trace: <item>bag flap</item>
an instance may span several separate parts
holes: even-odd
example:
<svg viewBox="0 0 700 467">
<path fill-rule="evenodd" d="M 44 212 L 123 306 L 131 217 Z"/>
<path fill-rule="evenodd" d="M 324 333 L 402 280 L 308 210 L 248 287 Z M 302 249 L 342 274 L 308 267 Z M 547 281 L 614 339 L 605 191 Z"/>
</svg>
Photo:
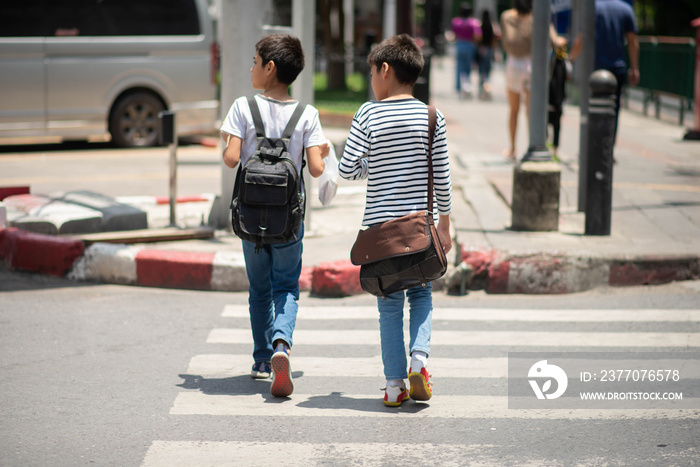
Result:
<svg viewBox="0 0 700 467">
<path fill-rule="evenodd" d="M 428 220 L 429 212 L 418 212 L 376 225 L 364 230 L 359 231 L 356 241 L 351 251 L 351 262 L 355 265 L 363 265 L 391 257 L 411 254 L 425 250 L 430 246 L 431 240 L 429 234 Z"/>
</svg>

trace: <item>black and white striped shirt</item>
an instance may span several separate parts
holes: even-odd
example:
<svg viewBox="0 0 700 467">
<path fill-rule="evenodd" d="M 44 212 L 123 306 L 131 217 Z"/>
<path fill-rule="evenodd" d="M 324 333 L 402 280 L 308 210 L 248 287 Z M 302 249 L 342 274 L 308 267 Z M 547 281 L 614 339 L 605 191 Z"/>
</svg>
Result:
<svg viewBox="0 0 700 467">
<path fill-rule="evenodd" d="M 427 209 L 428 149 L 428 114 L 426 105 L 416 99 L 404 99 L 366 102 L 356 113 L 339 167 L 340 176 L 350 181 L 368 178 L 365 210 L 362 225 L 369 226 Z M 449 215 L 451 211 L 451 185 L 444 116 L 438 110 L 436 129 L 433 144 L 434 205 L 438 210 L 433 214 Z"/>
</svg>

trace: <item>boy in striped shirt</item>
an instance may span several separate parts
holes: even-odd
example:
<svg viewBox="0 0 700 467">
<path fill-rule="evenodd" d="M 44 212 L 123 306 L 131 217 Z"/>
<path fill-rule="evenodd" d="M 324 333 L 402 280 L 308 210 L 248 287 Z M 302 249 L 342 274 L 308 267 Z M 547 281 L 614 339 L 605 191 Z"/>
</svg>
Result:
<svg viewBox="0 0 700 467">
<path fill-rule="evenodd" d="M 447 253 L 452 247 L 450 235 L 451 185 L 444 116 L 438 111 L 434 141 L 429 141 L 427 106 L 412 96 L 412 89 L 424 65 L 422 52 L 410 36 L 403 34 L 386 39 L 370 52 L 367 60 L 371 70 L 371 84 L 376 100 L 363 104 L 354 117 L 344 153 L 339 165 L 340 176 L 349 180 L 368 179 L 365 210 L 362 225 L 369 226 L 427 209 L 428 145 L 432 144 L 432 154 L 435 206 L 438 235 Z M 430 378 L 427 369 L 427 360 L 430 350 L 432 307 L 432 289 L 430 283 L 423 287 L 416 287 L 378 299 L 378 303 L 382 357 L 387 383 L 384 400 L 387 406 L 398 406 L 409 397 L 415 400 L 429 400 L 432 395 Z M 403 306 L 407 296 L 410 314 L 410 336 L 409 349 L 411 360 L 408 372 L 403 330 Z M 406 387 L 406 378 L 410 380 L 410 391 Z"/>
</svg>

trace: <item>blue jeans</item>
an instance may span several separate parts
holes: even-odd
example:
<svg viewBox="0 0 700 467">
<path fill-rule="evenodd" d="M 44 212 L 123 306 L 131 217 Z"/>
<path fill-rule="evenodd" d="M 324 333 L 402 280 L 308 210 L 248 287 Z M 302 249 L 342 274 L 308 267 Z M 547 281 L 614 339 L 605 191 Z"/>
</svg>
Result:
<svg viewBox="0 0 700 467">
<path fill-rule="evenodd" d="M 249 282 L 249 312 L 254 344 L 253 357 L 255 362 L 269 362 L 274 352 L 273 343 L 280 338 L 291 347 L 293 343 L 292 335 L 295 327 L 299 295 L 299 280 L 302 264 L 302 242 L 304 227 L 302 222 L 297 240 L 282 244 L 263 245 L 262 251 L 255 253 L 255 243 L 242 241 L 247 274 Z"/>
<path fill-rule="evenodd" d="M 469 82 L 472 63 L 475 61 L 477 49 L 474 43 L 467 41 L 458 41 L 456 52 L 457 58 L 456 73 L 456 90 L 461 92 L 462 80 L 462 75 L 468 84 Z"/>
<path fill-rule="evenodd" d="M 416 287 L 389 295 L 385 298 L 378 298 L 380 333 L 382 356 L 385 377 L 388 381 L 394 379 L 399 380 L 407 378 L 407 357 L 404 339 L 404 299 L 408 296 L 410 318 L 409 323 L 410 340 L 409 345 L 409 354 L 414 351 L 420 351 L 430 354 L 430 348 L 432 309 L 432 286 L 429 282 L 425 287 Z"/>
</svg>

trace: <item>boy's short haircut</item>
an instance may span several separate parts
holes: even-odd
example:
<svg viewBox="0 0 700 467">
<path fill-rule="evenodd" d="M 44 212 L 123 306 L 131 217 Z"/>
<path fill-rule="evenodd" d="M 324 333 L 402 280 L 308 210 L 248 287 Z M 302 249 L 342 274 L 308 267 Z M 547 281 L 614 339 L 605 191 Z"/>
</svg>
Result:
<svg viewBox="0 0 700 467">
<path fill-rule="evenodd" d="M 303 69 L 305 65 L 305 58 L 302 46 L 299 39 L 289 34 L 273 34 L 262 39 L 256 43 L 255 48 L 262 61 L 265 66 L 268 62 L 273 61 L 277 69 L 277 77 L 280 82 L 288 85 L 292 84 Z"/>
<path fill-rule="evenodd" d="M 372 49 L 367 59 L 368 64 L 370 68 L 375 65 L 378 70 L 384 62 L 393 68 L 397 79 L 400 83 L 405 84 L 414 85 L 418 78 L 424 66 L 424 60 L 422 52 L 415 42 L 412 37 L 407 34 L 401 34 L 386 39 Z"/>
</svg>

